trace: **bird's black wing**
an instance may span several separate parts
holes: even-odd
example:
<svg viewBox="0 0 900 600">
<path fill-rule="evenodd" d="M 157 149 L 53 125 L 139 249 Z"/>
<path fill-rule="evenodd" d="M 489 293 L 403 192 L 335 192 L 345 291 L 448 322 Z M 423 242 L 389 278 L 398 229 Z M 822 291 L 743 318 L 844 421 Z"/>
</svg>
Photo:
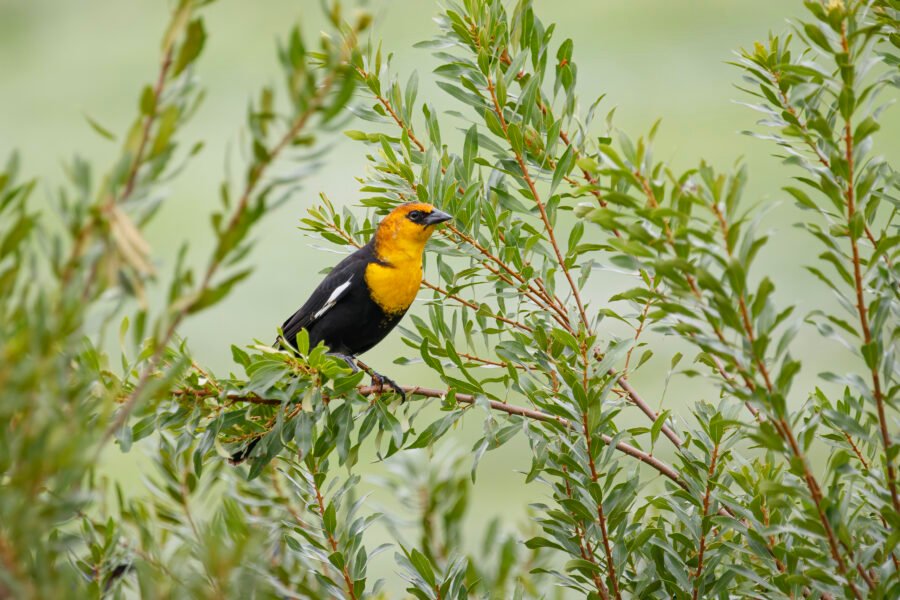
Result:
<svg viewBox="0 0 900 600">
<path fill-rule="evenodd" d="M 282 324 L 283 338 L 293 346 L 297 335 L 302 328 L 310 329 L 312 325 L 326 314 L 337 304 L 347 297 L 348 292 L 355 286 L 365 285 L 364 279 L 366 266 L 376 260 L 371 243 L 362 247 L 336 265 L 313 292 L 305 304 Z"/>
</svg>

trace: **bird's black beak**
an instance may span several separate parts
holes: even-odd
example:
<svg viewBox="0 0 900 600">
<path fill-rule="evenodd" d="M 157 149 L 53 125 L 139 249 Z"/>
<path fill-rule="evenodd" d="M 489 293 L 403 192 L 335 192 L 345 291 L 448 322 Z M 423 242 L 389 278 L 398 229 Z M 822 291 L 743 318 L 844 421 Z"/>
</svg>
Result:
<svg viewBox="0 0 900 600">
<path fill-rule="evenodd" d="M 452 216 L 440 210 L 435 209 L 425 217 L 423 221 L 424 225 L 434 225 L 451 220 Z"/>
</svg>

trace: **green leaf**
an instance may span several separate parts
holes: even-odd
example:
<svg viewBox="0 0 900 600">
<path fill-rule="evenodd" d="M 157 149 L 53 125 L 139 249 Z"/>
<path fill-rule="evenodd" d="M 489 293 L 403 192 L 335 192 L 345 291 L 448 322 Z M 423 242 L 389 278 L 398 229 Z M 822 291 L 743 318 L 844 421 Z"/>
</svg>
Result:
<svg viewBox="0 0 900 600">
<path fill-rule="evenodd" d="M 845 87 L 841 89 L 838 100 L 841 116 L 846 120 L 851 118 L 856 108 L 856 100 L 855 93 L 852 87 Z"/>
<path fill-rule="evenodd" d="M 116 139 L 114 134 L 110 131 L 101 125 L 91 117 L 85 114 L 84 117 L 93 130 L 106 139 L 113 141 Z M 1 185 L 0 189 L 2 189 Z"/>
<path fill-rule="evenodd" d="M 867 367 L 871 370 L 875 371 L 879 369 L 879 364 L 882 357 L 882 353 L 879 348 L 878 340 L 874 340 L 867 344 L 863 344 L 860 349 Z"/>
<path fill-rule="evenodd" d="M 823 32 L 816 24 L 807 23 L 803 25 L 804 32 L 811 41 L 822 49 L 829 53 L 834 52 L 826 36 Z"/>
<path fill-rule="evenodd" d="M 665 425 L 670 411 L 669 410 L 665 410 L 659 413 L 651 428 L 651 443 L 655 444 L 664 425 Z"/>
<path fill-rule="evenodd" d="M 494 111 L 486 108 L 483 115 L 486 124 L 491 132 L 498 137 L 506 139 L 506 135 L 504 131 L 501 123 L 498 117 Z"/>
<path fill-rule="evenodd" d="M 509 141 L 511 147 L 516 154 L 520 155 L 524 153 L 524 140 L 520 127 L 515 123 L 511 123 L 508 125 L 507 132 Z"/>
<path fill-rule="evenodd" d="M 298 332 L 295 337 L 296 348 L 298 353 L 303 356 L 308 355 L 310 350 L 309 345 L 310 340 L 309 338 L 309 334 L 306 328 L 301 328 Z"/>
<path fill-rule="evenodd" d="M 150 116 L 154 114 L 156 108 L 157 98 L 153 89 L 149 84 L 143 88 L 139 105 L 141 114 L 145 116 Z"/>
<path fill-rule="evenodd" d="M 417 549 L 413 548 L 409 555 L 409 559 L 416 570 L 429 585 L 433 587 L 436 585 L 436 578 L 430 561 L 420 552 Z"/>
<path fill-rule="evenodd" d="M 473 170 L 474 161 L 478 154 L 478 132 L 477 125 L 473 124 L 467 131 L 464 144 L 463 155 L 463 163 L 467 176 L 471 177 Z"/>
<path fill-rule="evenodd" d="M 202 19 L 198 18 L 190 22 L 187 28 L 186 37 L 184 42 L 181 47 L 173 69 L 172 77 L 176 77 L 200 55 L 207 37 Z"/>
<path fill-rule="evenodd" d="M 865 229 L 865 218 L 863 214 L 857 211 L 853 215 L 849 222 L 849 233 L 853 239 L 858 239 L 862 236 Z"/>
<path fill-rule="evenodd" d="M 457 410 L 431 423 L 412 443 L 407 446 L 407 449 L 411 449 L 422 448 L 430 445 L 437 440 L 452 427 L 454 423 L 460 419 L 464 414 L 464 410 Z"/>
<path fill-rule="evenodd" d="M 168 53 L 172 48 L 179 36 L 181 36 L 189 21 L 192 11 L 192 0 L 180 0 L 178 8 L 174 12 L 167 31 L 163 39 L 162 46 L 163 53 Z"/>
<path fill-rule="evenodd" d="M 567 146 L 563 154 L 560 158 L 553 173 L 551 185 L 551 196 L 559 184 L 569 173 L 571 171 L 574 161 L 574 151 L 572 146 Z"/>
<path fill-rule="evenodd" d="M 330 503 L 326 508 L 323 517 L 323 526 L 326 531 L 333 536 L 335 534 L 337 526 L 337 520 L 336 511 L 334 503 Z"/>
<path fill-rule="evenodd" d="M 583 156 L 577 159 L 576 163 L 579 168 L 591 174 L 596 174 L 599 168 L 597 161 L 593 158 L 588 156 Z"/>
</svg>

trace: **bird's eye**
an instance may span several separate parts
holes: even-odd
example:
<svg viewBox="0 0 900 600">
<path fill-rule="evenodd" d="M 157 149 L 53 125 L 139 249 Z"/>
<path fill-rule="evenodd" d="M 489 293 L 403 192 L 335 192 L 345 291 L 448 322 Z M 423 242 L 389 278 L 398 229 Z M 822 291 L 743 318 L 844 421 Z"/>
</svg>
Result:
<svg viewBox="0 0 900 600">
<path fill-rule="evenodd" d="M 411 211 L 408 215 L 408 218 L 413 221 L 417 221 L 421 219 L 423 215 L 422 211 L 417 210 L 413 210 L 415 211 Z"/>
</svg>

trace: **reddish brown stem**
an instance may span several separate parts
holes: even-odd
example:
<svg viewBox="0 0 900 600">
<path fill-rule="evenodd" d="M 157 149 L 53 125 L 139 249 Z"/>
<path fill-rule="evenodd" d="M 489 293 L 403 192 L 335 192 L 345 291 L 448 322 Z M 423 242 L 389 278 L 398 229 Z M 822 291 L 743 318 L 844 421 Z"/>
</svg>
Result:
<svg viewBox="0 0 900 600">
<path fill-rule="evenodd" d="M 575 532 L 579 547 L 580 554 L 583 559 L 597 566 L 596 560 L 594 556 L 594 552 L 589 543 L 585 539 L 582 529 L 577 522 L 575 525 Z M 608 600 L 609 596 L 608 590 L 602 579 L 597 571 L 592 571 L 592 579 L 599 594 L 604 600 Z M 569 499 L 573 498 L 571 486 L 567 477 L 568 470 L 566 466 L 562 465 L 562 470 L 564 474 L 563 478 L 566 494 Z M 573 519 L 579 519 L 575 515 L 571 515 Z M 597 567 L 598 572 L 600 567 Z"/>
<path fill-rule="evenodd" d="M 790 114 L 796 121 L 804 141 L 817 158 L 820 163 L 827 169 L 831 170 L 831 164 L 829 160 L 819 148 L 815 142 L 810 131 L 807 123 L 803 121 L 795 108 L 790 102 L 786 93 L 782 90 L 780 85 L 781 79 L 781 73 L 778 71 L 769 71 L 778 93 L 779 98 L 781 101 L 781 108 Z M 864 226 L 864 232 L 867 238 L 875 248 L 877 245 L 877 241 L 867 223 Z M 893 268 L 892 262 L 888 254 L 882 256 L 889 268 Z"/>
<path fill-rule="evenodd" d="M 372 92 L 376 99 L 390 115 L 398 126 L 406 133 L 412 143 L 416 146 L 419 151 L 424 153 L 426 149 L 425 145 L 416 137 L 411 127 L 402 119 L 398 115 L 390 102 L 380 94 Z M 369 74 L 358 66 L 356 70 L 361 77 L 365 82 Z"/>
<path fill-rule="evenodd" d="M 597 517 L 597 521 L 601 531 L 601 536 L 607 563 L 608 575 L 613 595 L 619 600 L 621 597 L 618 587 L 617 577 L 607 530 L 606 520 L 602 504 L 599 500 L 596 504 Z M 589 464 L 591 480 L 597 485 L 599 479 L 595 463 L 593 458 L 592 445 L 592 435 L 588 425 L 588 415 L 586 412 L 582 414 L 582 433 L 584 437 L 586 445 L 586 451 Z"/>
<path fill-rule="evenodd" d="M 648 465 L 686 490 L 689 488 L 675 469 L 666 463 L 629 444 L 619 441 L 614 445 L 617 450 Z M 565 429 L 573 429 L 573 425 L 570 421 L 537 410 L 496 401 L 490 400 L 489 405 L 492 410 L 543 422 L 556 422 Z M 282 401 L 263 397 L 253 394 L 232 393 L 225 396 L 229 402 L 239 402 L 275 406 L 281 405 Z M 408 396 L 417 396 L 433 398 L 445 398 L 451 391 L 415 386 L 400 386 Z M 216 398 L 221 394 L 215 390 L 183 388 L 172 392 L 173 396 L 201 398 Z M 383 388 L 373 385 L 357 387 L 357 391 L 364 396 L 383 392 Z M 475 403 L 475 397 L 467 394 L 455 394 L 454 398 L 459 404 L 470 405 Z M 600 437 L 604 444 L 609 445 L 613 443 L 613 438 L 603 433 Z"/>
<path fill-rule="evenodd" d="M 493 366 L 505 368 L 511 365 L 508 363 L 485 358 L 462 352 L 456 352 L 461 357 L 471 361 Z M 518 364 L 512 364 L 513 368 L 524 370 L 529 370 L 529 368 Z"/>
<path fill-rule="evenodd" d="M 580 552 L 582 557 L 593 565 L 595 565 L 599 572 L 599 567 L 594 556 L 595 548 L 592 548 L 590 543 L 585 537 L 584 532 L 580 526 L 576 524 L 575 529 L 576 535 L 578 539 Z M 596 588 L 603 599 L 609 599 L 609 592 L 607 587 L 604 583 L 599 573 L 595 571 L 591 575 Z M 572 499 L 571 487 L 567 479 L 565 483 L 568 496 Z"/>
<path fill-rule="evenodd" d="M 499 258 L 473 238 L 461 231 L 451 224 L 447 224 L 447 229 L 480 252 L 484 257 L 507 273 L 508 277 L 502 276 L 497 268 L 490 266 L 489 262 L 483 260 L 483 265 L 494 274 L 500 277 L 504 277 L 507 284 L 513 287 L 521 287 L 513 283 L 509 278 L 510 276 L 525 287 L 524 292 L 535 304 L 549 312 L 554 313 L 563 320 L 568 318 L 564 308 L 559 305 L 548 295 L 541 279 L 536 278 L 534 283 L 524 278 L 521 274 Z"/>
<path fill-rule="evenodd" d="M 652 409 L 649 405 L 637 392 L 624 376 L 619 377 L 619 385 L 627 394 L 631 402 L 635 404 L 646 415 L 654 422 L 659 418 L 658 413 Z M 662 427 L 662 432 L 675 446 L 679 447 L 684 443 L 681 439 L 669 426 L 664 424 Z M 609 375 L 616 376 L 616 372 L 611 370 Z"/>
<path fill-rule="evenodd" d="M 633 340 L 632 346 L 627 352 L 623 369 L 623 376 L 628 374 L 629 367 L 633 351 L 637 347 L 639 338 L 643 332 L 649 311 L 654 299 L 653 294 L 651 293 L 645 303 L 638 319 L 638 323 Z M 655 287 L 652 292 L 656 292 Z"/>
<path fill-rule="evenodd" d="M 137 174 L 142 163 L 152 126 L 159 114 L 159 110 L 155 109 L 145 117 L 137 150 L 130 164 L 126 182 L 122 192 L 118 197 L 111 196 L 105 201 L 106 206 L 124 202 L 133 192 L 136 184 Z M 94 210 L 90 218 L 79 230 L 74 241 L 70 255 L 63 270 L 61 277 L 64 286 L 70 282 L 91 234 L 100 223 L 104 210 Z M 173 52 L 171 47 L 163 57 L 155 85 L 152 89 L 154 107 L 158 105 L 164 89 L 168 73 L 173 61 Z M 88 291 L 95 275 L 97 264 L 95 263 L 90 273 L 89 279 L 85 284 L 85 290 L 82 295 L 83 299 L 88 296 Z"/>
<path fill-rule="evenodd" d="M 664 462 L 624 442 L 619 442 L 614 446 L 619 451 L 646 464 L 682 487 L 688 489 L 676 470 Z M 491 400 L 489 404 L 492 410 L 540 421 L 555 421 L 567 429 L 574 427 L 568 420 L 550 415 L 536 410 Z M 401 386 L 408 395 L 416 395 L 435 398 L 441 398 L 447 395 L 450 391 L 424 388 L 416 386 Z M 462 404 L 473 404 L 475 400 L 473 396 L 465 394 L 455 394 L 456 401 Z M 364 395 L 374 393 L 379 390 L 374 386 L 362 386 L 357 390 Z M 613 444 L 613 438 L 603 433 L 600 437 L 605 445 Z"/>
<path fill-rule="evenodd" d="M 146 116 L 143 127 L 139 145 L 136 153 L 131 165 L 125 187 L 119 199 L 119 202 L 130 196 L 134 189 L 137 177 L 137 173 L 142 162 L 144 153 L 148 142 L 151 128 L 159 112 L 156 108 L 162 95 L 166 77 L 171 66 L 173 57 L 173 50 L 170 48 L 164 57 L 156 83 L 153 89 L 154 105 L 154 110 Z"/>
<path fill-rule="evenodd" d="M 599 180 L 595 177 L 586 169 L 581 169 L 582 175 L 587 182 L 591 185 L 590 193 L 595 197 L 599 205 L 605 208 L 607 204 L 599 188 Z M 566 146 L 571 148 L 576 159 L 580 156 L 581 152 L 570 140 L 569 135 L 561 129 L 559 133 L 559 138 Z M 512 63 L 508 53 L 505 48 L 500 55 L 500 62 L 508 66 Z M 550 110 L 540 97 L 538 98 L 537 104 L 541 112 L 546 115 Z M 572 177 L 567 175 L 563 179 L 574 187 L 578 187 L 578 182 Z M 520 72 L 516 74 L 516 80 L 519 81 L 525 76 L 525 72 Z M 612 233 L 617 237 L 621 237 L 621 233 L 617 229 L 612 229 Z"/>
<path fill-rule="evenodd" d="M 333 83 L 333 78 L 329 77 L 324 80 L 309 103 L 304 112 L 300 114 L 289 129 L 267 155 L 266 160 L 258 164 L 247 181 L 239 202 L 226 227 L 226 231 L 234 230 L 238 225 L 249 204 L 250 198 L 265 171 L 300 132 L 313 114 L 318 110 L 321 103 L 328 94 Z M 152 374 L 156 369 L 169 342 L 173 337 L 178 326 L 187 315 L 192 303 L 188 303 L 170 317 L 170 323 L 164 335 L 156 343 L 155 351 L 150 357 L 128 399 L 121 407 L 116 417 L 105 433 L 97 447 L 97 456 L 115 432 L 124 425 L 137 403 Z M 203 291 L 208 288 L 224 257 L 215 255 L 211 259 L 201 283 L 194 297 L 200 298 Z"/>
<path fill-rule="evenodd" d="M 315 494 L 319 510 L 319 514 L 323 522 L 323 530 L 331 547 L 333 553 L 338 552 L 338 544 L 332 533 L 325 528 L 324 523 L 326 508 L 323 496 L 319 486 L 316 482 L 316 476 L 319 470 L 311 458 L 312 465 L 310 471 L 312 484 Z M 356 600 L 356 596 L 352 579 L 351 579 L 347 565 L 347 561 L 345 559 L 343 568 L 341 570 L 346 587 L 351 600 Z"/>
<path fill-rule="evenodd" d="M 472 301 L 467 300 L 423 279 L 422 285 L 431 289 L 450 299 L 458 302 L 476 311 L 480 309 L 480 305 Z M 490 316 L 495 319 L 513 326 L 521 330 L 529 333 L 533 332 L 533 328 L 498 314 L 491 314 Z"/>
<path fill-rule="evenodd" d="M 558 263 L 564 275 L 568 282 L 577 305 L 582 322 L 587 332 L 591 331 L 590 322 L 585 312 L 578 288 L 571 275 L 561 252 L 555 236 L 554 228 L 551 224 L 544 205 L 536 189 L 534 181 L 531 176 L 526 162 L 520 152 L 513 150 L 522 175 L 539 210 L 541 218 L 548 236 L 549 241 L 554 251 Z M 493 103 L 494 111 L 497 115 L 507 141 L 509 141 L 508 127 L 503 110 L 498 101 L 492 79 L 488 78 L 488 89 Z"/>
<path fill-rule="evenodd" d="M 719 443 L 717 442 L 714 446 L 708 471 L 706 487 L 702 503 L 703 509 L 701 517 L 701 534 L 698 553 L 698 565 L 694 575 L 693 600 L 697 600 L 700 589 L 701 579 L 704 563 L 704 557 L 706 546 L 706 524 L 709 514 L 709 508 L 719 450 Z"/>
<path fill-rule="evenodd" d="M 882 444 L 884 449 L 886 478 L 894 510 L 900 514 L 900 495 L 898 495 L 896 471 L 893 462 L 890 458 L 892 445 L 885 408 L 885 402 L 877 366 L 873 365 L 870 370 Z M 854 283 L 856 295 L 856 303 L 863 340 L 866 345 L 872 344 L 872 337 L 864 294 L 864 284 L 862 274 L 861 259 L 857 241 L 851 231 L 849 235 L 851 245 Z M 854 145 L 851 119 L 849 115 L 845 122 L 844 133 L 844 147 L 847 166 L 847 181 L 846 185 L 847 217 L 848 228 L 852 230 L 852 224 L 856 211 L 854 164 Z M 849 56 L 850 50 L 846 30 L 846 22 L 842 22 L 841 41 L 844 52 Z"/>
<path fill-rule="evenodd" d="M 792 454 L 798 459 L 803 469 L 803 476 L 827 539 L 832 556 L 837 564 L 839 572 L 845 579 L 849 588 L 855 597 L 861 600 L 862 596 L 849 575 L 843 555 L 840 551 L 837 537 L 823 509 L 823 498 L 819 484 L 812 472 L 807 459 L 800 448 L 789 424 L 782 415 L 772 421 L 781 438 L 789 445 Z M 763 378 L 766 391 L 770 396 L 775 392 L 763 357 L 758 355 L 754 349 L 755 335 L 754 328 L 745 301 L 744 294 L 739 294 L 738 301 L 744 333 L 755 365 Z M 729 228 L 726 218 L 714 201 L 708 206 L 716 218 L 721 232 L 725 251 L 729 259 L 733 259 L 732 253 L 727 241 L 729 237 Z M 875 587 L 871 578 L 861 566 L 857 564 L 857 569 L 870 587 Z M 854 561 L 852 549 L 843 545 L 850 560 Z"/>
<path fill-rule="evenodd" d="M 849 433 L 842 429 L 842 433 L 855 454 L 862 464 L 865 470 L 868 471 L 869 469 L 869 465 L 862 453 L 856 444 L 853 440 Z"/>
<path fill-rule="evenodd" d="M 527 298 L 540 308 L 547 311 L 551 317 L 562 327 L 574 335 L 574 332 L 566 319 L 565 321 L 566 316 L 564 312 L 554 311 L 545 303 L 544 299 L 536 297 L 533 292 L 527 290 L 523 290 L 511 280 L 500 272 L 499 270 L 493 267 L 489 263 L 483 262 L 484 268 L 499 278 L 511 287 L 519 289 L 524 295 Z"/>
</svg>

